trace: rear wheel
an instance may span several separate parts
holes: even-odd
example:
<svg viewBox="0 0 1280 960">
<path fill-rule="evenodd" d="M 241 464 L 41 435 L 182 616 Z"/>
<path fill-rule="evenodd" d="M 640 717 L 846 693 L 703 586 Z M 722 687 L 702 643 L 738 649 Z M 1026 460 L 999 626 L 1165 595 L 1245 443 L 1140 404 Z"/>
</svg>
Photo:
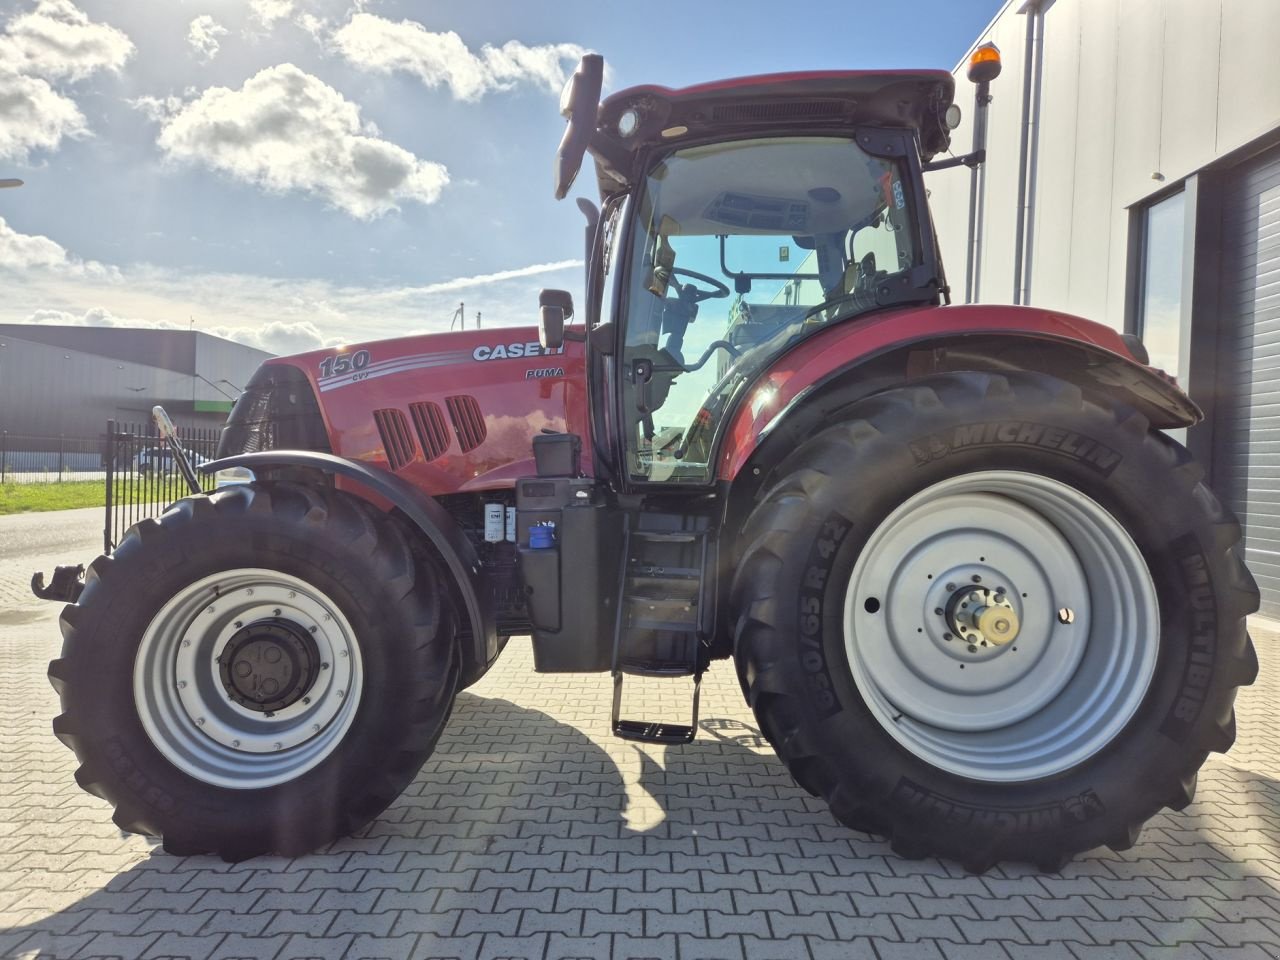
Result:
<svg viewBox="0 0 1280 960">
<path fill-rule="evenodd" d="M 345 495 L 288 484 L 253 484 L 181 501 L 159 518 L 133 527 L 113 556 L 94 561 L 79 602 L 63 611 L 64 655 L 49 666 L 64 709 L 54 728 L 82 762 L 76 778 L 85 789 L 112 802 L 122 829 L 163 837 L 166 849 L 179 853 L 213 852 L 234 860 L 269 852 L 297 855 L 350 832 L 372 819 L 404 789 L 435 744 L 450 711 L 457 680 L 457 653 L 442 580 L 411 552 L 406 536 L 390 518 Z"/>
<path fill-rule="evenodd" d="M 1087 402 L 1076 388 L 1045 377 L 953 374 L 887 392 L 854 406 L 847 421 L 815 436 L 785 460 L 746 526 L 733 598 L 738 673 L 763 729 L 800 784 L 827 799 L 837 817 L 850 826 L 887 835 L 905 856 L 945 855 L 979 871 L 1001 859 L 1029 860 L 1047 868 L 1098 844 L 1132 845 L 1142 823 L 1163 807 L 1189 803 L 1198 769 L 1210 750 L 1226 750 L 1234 738 L 1234 689 L 1256 676 L 1256 661 L 1242 619 L 1257 606 L 1257 592 L 1239 557 L 1239 528 L 1204 485 L 1188 455 L 1133 412 Z"/>
</svg>

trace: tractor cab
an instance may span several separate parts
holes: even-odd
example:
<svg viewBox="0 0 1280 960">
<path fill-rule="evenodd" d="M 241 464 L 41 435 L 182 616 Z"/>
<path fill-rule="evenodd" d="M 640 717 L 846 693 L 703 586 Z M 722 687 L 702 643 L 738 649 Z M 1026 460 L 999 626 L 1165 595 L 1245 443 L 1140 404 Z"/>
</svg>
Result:
<svg viewBox="0 0 1280 960">
<path fill-rule="evenodd" d="M 715 454 L 729 415 L 743 392 L 782 352 L 831 325 L 895 305 L 939 303 L 945 289 L 921 182 L 922 162 L 946 146 L 953 79 L 943 71 L 845 72 L 774 75 L 674 90 L 650 85 L 621 91 L 596 108 L 599 66 L 588 57 L 570 81 L 561 107 L 570 121 L 557 163 L 557 196 L 565 195 L 586 150 L 594 156 L 605 228 L 590 252 L 587 321 L 597 358 L 588 366 L 597 378 L 595 433 L 608 439 L 617 481 L 626 488 L 713 483 Z"/>
</svg>

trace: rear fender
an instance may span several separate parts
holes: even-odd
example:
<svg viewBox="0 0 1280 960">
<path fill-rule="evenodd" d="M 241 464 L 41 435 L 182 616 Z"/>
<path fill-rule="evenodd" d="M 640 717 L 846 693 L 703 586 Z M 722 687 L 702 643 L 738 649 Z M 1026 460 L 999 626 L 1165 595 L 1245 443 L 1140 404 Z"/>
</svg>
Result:
<svg viewBox="0 0 1280 960">
<path fill-rule="evenodd" d="M 939 332 L 936 318 L 928 331 L 911 336 L 908 329 L 921 311 L 889 318 L 904 336 L 889 337 L 886 323 L 860 325 L 812 337 L 781 358 L 757 380 L 732 417 L 717 459 L 717 479 L 732 482 L 747 468 L 758 477 L 783 445 L 769 439 L 784 434 L 793 442 L 817 424 L 825 423 L 839 406 L 888 387 L 944 371 L 1041 372 L 1078 385 L 1089 395 L 1125 403 L 1140 411 L 1155 428 L 1170 429 L 1192 426 L 1203 418 L 1201 411 L 1171 378 L 1130 358 L 1119 334 L 1100 325 L 1064 315 L 1035 311 L 1039 322 L 1034 329 L 989 324 Z M 985 308 L 985 320 L 1025 319 L 1026 308 Z M 978 308 L 941 308 L 953 313 Z M 766 445 L 773 453 L 764 457 Z"/>
<path fill-rule="evenodd" d="M 310 451 L 271 450 L 228 457 L 202 465 L 200 470 L 209 473 L 234 467 L 245 467 L 258 476 L 285 469 L 311 469 L 346 479 L 363 493 L 374 494 L 366 499 L 384 501 L 399 509 L 431 543 L 452 575 L 471 634 L 470 642 L 463 642 L 461 685 L 469 685 L 481 676 L 500 652 L 494 613 L 480 602 L 480 562 L 475 550 L 457 523 L 439 503 L 396 475 L 330 454 Z"/>
</svg>

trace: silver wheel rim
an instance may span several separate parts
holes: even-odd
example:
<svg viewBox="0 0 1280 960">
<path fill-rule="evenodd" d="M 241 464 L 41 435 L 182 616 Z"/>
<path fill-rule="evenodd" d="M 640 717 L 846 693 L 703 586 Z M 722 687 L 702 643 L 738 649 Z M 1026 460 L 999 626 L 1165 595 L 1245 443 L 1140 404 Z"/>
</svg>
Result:
<svg viewBox="0 0 1280 960">
<path fill-rule="evenodd" d="M 295 779 L 325 760 L 344 738 L 356 714 L 362 691 L 362 663 L 355 633 L 335 602 L 315 587 L 295 577 L 271 570 L 248 568 L 216 573 L 189 585 L 166 602 L 145 630 L 135 659 L 133 679 L 135 703 L 141 723 L 152 743 L 175 767 L 203 782 L 234 789 L 262 789 Z M 267 622 L 282 623 L 307 641 L 319 661 L 305 690 L 295 701 L 277 710 L 251 709 L 235 701 L 222 681 L 220 658 L 244 628 Z"/>
<path fill-rule="evenodd" d="M 878 722 L 909 752 L 944 771 L 979 780 L 1005 782 L 1034 780 L 1070 769 L 1108 745 L 1131 719 L 1147 692 L 1158 656 L 1159 618 L 1155 587 L 1142 554 L 1122 525 L 1098 503 L 1070 486 L 1040 475 L 1011 471 L 985 471 L 944 480 L 911 497 L 884 520 L 868 540 L 851 575 L 844 611 L 845 647 L 855 685 Z M 979 618 L 991 636 L 977 629 Z"/>
</svg>

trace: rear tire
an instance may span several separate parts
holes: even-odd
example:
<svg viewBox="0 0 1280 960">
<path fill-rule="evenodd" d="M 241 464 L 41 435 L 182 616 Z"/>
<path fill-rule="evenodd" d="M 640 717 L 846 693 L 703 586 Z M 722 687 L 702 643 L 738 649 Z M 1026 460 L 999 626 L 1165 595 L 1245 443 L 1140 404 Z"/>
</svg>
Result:
<svg viewBox="0 0 1280 960">
<path fill-rule="evenodd" d="M 839 821 L 887 837 L 903 856 L 945 855 L 978 872 L 1005 858 L 1056 870 L 1074 854 L 1104 844 L 1120 850 L 1133 844 L 1143 823 L 1165 806 L 1180 809 L 1192 800 L 1197 772 L 1210 751 L 1226 751 L 1233 741 L 1235 688 L 1253 681 L 1258 667 L 1243 619 L 1258 607 L 1258 592 L 1239 555 L 1240 526 L 1209 491 L 1189 455 L 1131 410 L 1090 402 L 1073 386 L 1043 376 L 956 373 L 888 391 L 854 405 L 847 421 L 813 436 L 780 464 L 745 526 L 731 601 L 738 675 L 763 731 L 801 786 L 826 799 Z M 982 591 L 977 608 L 1011 634 L 988 639 L 959 602 Z"/>
<path fill-rule="evenodd" d="M 146 520 L 131 529 L 113 555 L 92 563 L 79 601 L 62 612 L 63 652 L 48 668 L 63 709 L 53 728 L 79 759 L 78 784 L 115 805 L 114 821 L 125 830 L 163 838 L 166 850 L 180 855 L 214 853 L 233 861 L 268 853 L 299 855 L 366 825 L 403 791 L 431 752 L 447 720 L 457 685 L 458 657 L 444 577 L 414 556 L 404 531 L 388 516 L 347 495 L 294 484 L 255 483 L 181 500 L 157 520 Z"/>
</svg>

